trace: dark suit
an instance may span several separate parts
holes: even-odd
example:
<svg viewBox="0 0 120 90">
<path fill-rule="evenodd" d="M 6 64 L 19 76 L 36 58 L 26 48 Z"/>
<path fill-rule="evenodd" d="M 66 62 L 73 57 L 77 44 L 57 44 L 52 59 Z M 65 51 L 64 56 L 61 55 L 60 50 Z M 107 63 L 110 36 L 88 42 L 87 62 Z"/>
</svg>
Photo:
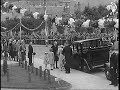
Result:
<svg viewBox="0 0 120 90">
<path fill-rule="evenodd" d="M 29 61 L 29 65 L 31 65 L 32 61 L 33 48 L 30 44 L 28 47 L 28 55 Z"/>
<path fill-rule="evenodd" d="M 57 69 L 57 64 L 58 58 L 57 54 L 58 50 L 58 45 L 54 46 L 54 45 L 50 48 L 52 48 L 54 55 L 54 62 L 56 63 L 56 67 Z"/>
<path fill-rule="evenodd" d="M 110 68 L 111 78 L 111 82 L 113 85 L 117 85 L 117 67 L 118 63 L 117 65 L 118 59 L 118 55 L 115 53 L 113 53 L 110 58 Z"/>
<path fill-rule="evenodd" d="M 72 48 L 69 46 L 67 46 L 63 48 L 63 53 L 65 56 L 65 63 L 66 61 L 65 68 L 67 73 L 70 73 L 70 68 L 72 55 Z"/>
</svg>

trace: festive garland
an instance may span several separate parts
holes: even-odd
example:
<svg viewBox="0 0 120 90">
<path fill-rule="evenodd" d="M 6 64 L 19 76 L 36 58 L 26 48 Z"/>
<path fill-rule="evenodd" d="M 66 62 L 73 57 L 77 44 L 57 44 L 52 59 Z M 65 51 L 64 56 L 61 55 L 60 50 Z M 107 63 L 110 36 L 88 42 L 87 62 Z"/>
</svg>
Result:
<svg viewBox="0 0 120 90">
<path fill-rule="evenodd" d="M 43 21 L 39 26 L 33 29 L 28 28 L 21 23 L 22 26 L 26 29 L 30 31 L 34 31 L 39 28 L 41 27 L 41 25 L 45 22 Z"/>
<path fill-rule="evenodd" d="M 7 31 L 2 31 L 4 32 L 8 32 L 13 30 L 21 23 L 18 23 L 15 27 Z"/>
</svg>

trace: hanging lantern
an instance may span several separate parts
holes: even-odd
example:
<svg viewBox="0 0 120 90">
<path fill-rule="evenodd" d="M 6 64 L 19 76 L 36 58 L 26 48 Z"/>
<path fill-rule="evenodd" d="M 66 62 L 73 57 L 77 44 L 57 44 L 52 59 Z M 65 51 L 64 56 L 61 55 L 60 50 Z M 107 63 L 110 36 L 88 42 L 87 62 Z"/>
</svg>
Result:
<svg viewBox="0 0 120 90">
<path fill-rule="evenodd" d="M 82 27 L 89 27 L 90 20 L 89 19 L 87 20 L 84 22 L 83 21 Z"/>
<path fill-rule="evenodd" d="M 99 28 L 104 28 L 104 25 L 105 19 L 99 19 L 98 22 Z"/>
<path fill-rule="evenodd" d="M 7 8 L 7 7 L 9 4 L 10 3 L 6 2 L 2 5 L 6 8 Z"/>
<path fill-rule="evenodd" d="M 20 9 L 20 13 L 24 16 L 24 13 L 28 10 L 26 9 Z"/>
<path fill-rule="evenodd" d="M 39 13 L 38 12 L 34 12 L 36 13 L 33 13 L 34 18 L 37 19 Z"/>
<path fill-rule="evenodd" d="M 14 5 L 12 8 L 12 10 L 18 9 L 16 8 L 18 7 Z"/>
<path fill-rule="evenodd" d="M 44 17 L 45 22 L 46 21 L 48 17 L 49 16 L 45 14 Z"/>
</svg>

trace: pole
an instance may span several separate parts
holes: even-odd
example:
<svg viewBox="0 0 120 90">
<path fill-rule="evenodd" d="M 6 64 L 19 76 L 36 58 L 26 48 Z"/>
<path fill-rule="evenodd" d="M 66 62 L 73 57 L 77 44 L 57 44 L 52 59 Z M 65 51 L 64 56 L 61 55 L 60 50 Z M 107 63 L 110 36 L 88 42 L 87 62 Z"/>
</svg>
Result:
<svg viewBox="0 0 120 90">
<path fill-rule="evenodd" d="M 46 40 L 45 39 L 46 47 L 47 47 L 48 42 L 48 38 L 47 35 L 48 37 L 47 33 L 48 35 L 47 30 L 47 20 L 45 20 L 45 28 Z M 44 15 L 47 15 L 46 8 L 47 10 L 46 4 L 46 0 L 44 0 Z"/>
<path fill-rule="evenodd" d="M 20 13 L 20 42 L 21 40 L 21 18 L 22 18 Z"/>
</svg>

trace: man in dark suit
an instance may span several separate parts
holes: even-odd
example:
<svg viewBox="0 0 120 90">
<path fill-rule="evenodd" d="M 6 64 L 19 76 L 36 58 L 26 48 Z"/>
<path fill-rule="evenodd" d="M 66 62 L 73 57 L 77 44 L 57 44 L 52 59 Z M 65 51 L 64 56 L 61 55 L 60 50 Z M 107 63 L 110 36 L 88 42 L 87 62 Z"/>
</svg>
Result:
<svg viewBox="0 0 120 90">
<path fill-rule="evenodd" d="M 31 41 L 28 47 L 28 52 L 29 64 L 30 66 L 32 63 L 32 58 L 33 50 L 32 43 Z"/>
<path fill-rule="evenodd" d="M 55 41 L 51 48 L 52 48 L 52 50 L 54 54 L 54 66 L 56 63 L 56 68 L 59 68 L 57 67 L 58 57 L 57 53 L 58 51 L 58 46 L 56 41 Z M 55 69 L 55 66 L 54 67 Z"/>
<path fill-rule="evenodd" d="M 111 80 L 111 84 L 110 85 L 118 86 L 117 85 L 117 72 L 118 58 L 118 54 L 114 52 L 113 53 L 110 58 L 110 66 Z"/>
<path fill-rule="evenodd" d="M 67 41 L 66 40 L 65 47 L 63 49 L 63 53 L 65 56 L 65 63 L 66 61 L 65 65 L 66 73 L 70 73 L 70 69 L 71 59 L 72 53 L 72 49 Z"/>
</svg>

